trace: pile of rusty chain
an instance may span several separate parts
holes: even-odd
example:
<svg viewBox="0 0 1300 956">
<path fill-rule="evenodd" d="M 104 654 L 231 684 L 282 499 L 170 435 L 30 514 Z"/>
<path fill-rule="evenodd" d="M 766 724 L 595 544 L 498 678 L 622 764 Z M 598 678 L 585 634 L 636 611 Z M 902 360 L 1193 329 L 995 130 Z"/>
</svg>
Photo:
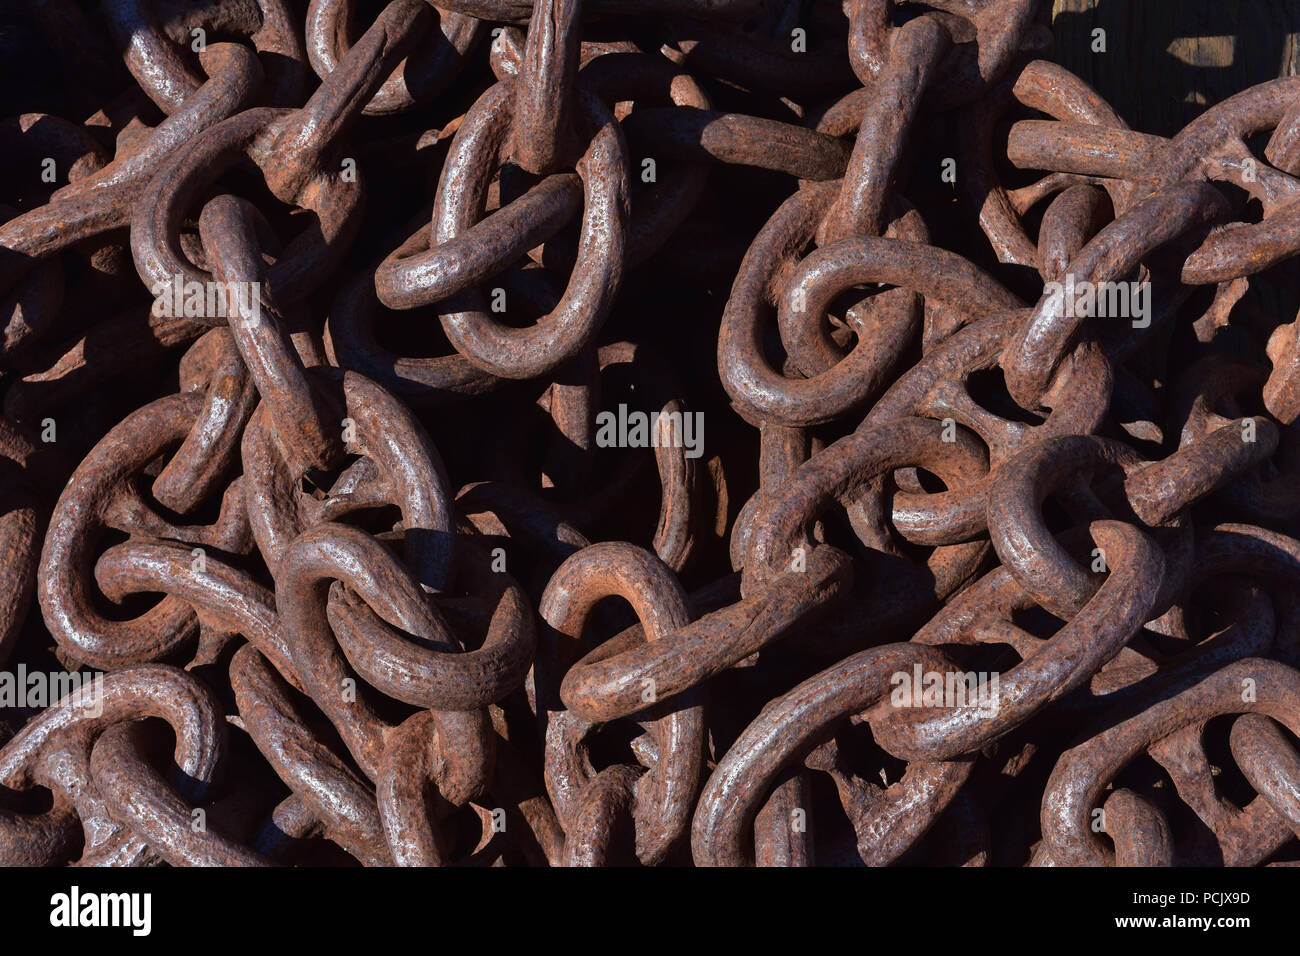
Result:
<svg viewBox="0 0 1300 956">
<path fill-rule="evenodd" d="M 1049 60 L 1048 5 L 1024 0 L 399 0 L 361 5 L 345 0 L 43 0 L 4 13 L 0 44 L 30 72 L 0 131 L 0 472 L 0 863 L 30 865 L 845 865 L 1244 865 L 1300 859 L 1300 320 L 1300 77 L 1269 81 L 1214 105 L 1171 139 L 1134 132 L 1087 84 Z"/>
</svg>

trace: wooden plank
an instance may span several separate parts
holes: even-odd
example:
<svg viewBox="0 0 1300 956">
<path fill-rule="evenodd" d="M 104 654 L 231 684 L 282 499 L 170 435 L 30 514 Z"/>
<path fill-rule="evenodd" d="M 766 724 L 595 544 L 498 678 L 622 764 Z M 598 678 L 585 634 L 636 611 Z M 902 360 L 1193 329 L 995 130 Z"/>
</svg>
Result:
<svg viewBox="0 0 1300 956">
<path fill-rule="evenodd" d="M 1300 72 L 1300 3 L 1295 0 L 1056 0 L 1052 11 L 1057 61 L 1093 85 L 1136 130 L 1170 136 L 1210 105 L 1258 82 Z M 1093 30 L 1104 30 L 1105 52 L 1093 52 Z"/>
</svg>

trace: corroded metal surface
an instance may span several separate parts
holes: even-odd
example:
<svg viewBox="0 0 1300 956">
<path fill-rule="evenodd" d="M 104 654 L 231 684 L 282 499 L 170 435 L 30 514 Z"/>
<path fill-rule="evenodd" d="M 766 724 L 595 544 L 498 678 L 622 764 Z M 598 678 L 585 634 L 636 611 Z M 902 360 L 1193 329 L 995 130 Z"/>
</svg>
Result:
<svg viewBox="0 0 1300 956">
<path fill-rule="evenodd" d="M 1245 865 L 1296 862 L 1300 849 L 1300 459 L 1300 79 L 1271 80 L 1215 104 L 1171 138 L 1133 131 L 1091 87 L 1047 58 L 1044 4 L 1031 0 L 914 3 L 661 0 L 391 0 L 368 23 L 349 0 L 217 0 L 197 6 L 107 2 L 80 27 L 114 39 L 121 62 L 87 40 L 85 75 L 0 124 L 0 795 L 0 863 L 23 865 Z M 70 6 L 34 4 L 31 30 L 63 36 Z"/>
</svg>

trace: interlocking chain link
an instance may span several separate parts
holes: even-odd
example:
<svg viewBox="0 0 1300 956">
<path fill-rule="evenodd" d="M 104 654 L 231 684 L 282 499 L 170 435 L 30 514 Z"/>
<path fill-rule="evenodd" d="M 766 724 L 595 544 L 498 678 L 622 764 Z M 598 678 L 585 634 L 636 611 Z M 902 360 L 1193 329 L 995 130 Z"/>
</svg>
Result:
<svg viewBox="0 0 1300 956">
<path fill-rule="evenodd" d="M 1280 78 L 1236 93 L 1167 138 L 1134 131 L 1094 89 L 1049 59 L 1048 5 L 1034 0 L 437 0 L 360 7 L 349 0 L 115 0 L 90 13 L 70 4 L 36 4 L 26 16 L 40 78 L 29 109 L 0 123 L 0 862 L 21 865 L 1252 865 L 1296 862 L 1300 844 L 1300 539 L 1300 79 Z"/>
</svg>

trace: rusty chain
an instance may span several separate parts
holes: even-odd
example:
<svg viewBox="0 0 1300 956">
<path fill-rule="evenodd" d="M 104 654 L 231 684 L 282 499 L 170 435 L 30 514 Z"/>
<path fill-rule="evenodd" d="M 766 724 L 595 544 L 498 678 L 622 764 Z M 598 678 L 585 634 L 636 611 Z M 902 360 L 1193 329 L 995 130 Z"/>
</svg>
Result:
<svg viewBox="0 0 1300 956">
<path fill-rule="evenodd" d="M 343 0 L 57 0 L 13 15 L 41 82 L 0 126 L 0 555 L 0 862 L 9 865 L 1257 865 L 1300 861 L 1300 165 L 1300 78 L 1275 79 L 1224 99 L 1169 139 L 1141 133 L 1049 54 L 1048 6 L 1036 0 L 401 0 L 365 5 Z"/>
</svg>

